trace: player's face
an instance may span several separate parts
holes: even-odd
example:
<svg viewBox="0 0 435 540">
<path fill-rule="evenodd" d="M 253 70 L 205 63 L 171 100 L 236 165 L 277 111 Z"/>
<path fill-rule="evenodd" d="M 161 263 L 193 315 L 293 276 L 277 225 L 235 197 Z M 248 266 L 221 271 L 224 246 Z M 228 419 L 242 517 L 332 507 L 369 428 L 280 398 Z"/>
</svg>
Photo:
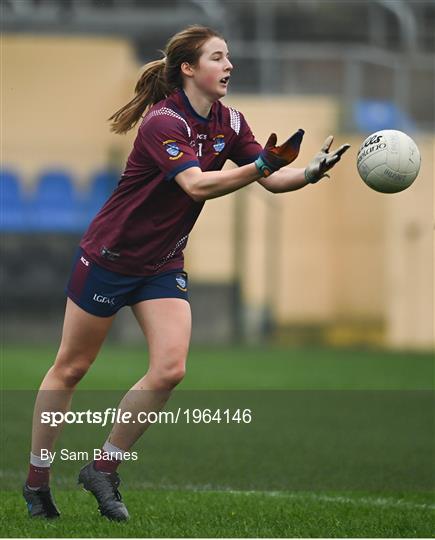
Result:
<svg viewBox="0 0 435 540">
<path fill-rule="evenodd" d="M 225 41 L 216 37 L 212 37 L 202 47 L 202 52 L 197 65 L 194 69 L 194 79 L 197 87 L 214 100 L 218 99 L 226 95 L 230 76 L 233 67 L 229 59 L 228 49 Z"/>
</svg>

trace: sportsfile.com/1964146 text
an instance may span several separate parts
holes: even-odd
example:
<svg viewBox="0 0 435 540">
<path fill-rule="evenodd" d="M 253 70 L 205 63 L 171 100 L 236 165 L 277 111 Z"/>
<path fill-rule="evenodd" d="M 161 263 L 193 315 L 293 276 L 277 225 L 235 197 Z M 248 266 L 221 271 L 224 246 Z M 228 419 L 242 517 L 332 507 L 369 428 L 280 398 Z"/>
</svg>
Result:
<svg viewBox="0 0 435 540">
<path fill-rule="evenodd" d="M 165 424 L 177 424 L 183 422 L 187 424 L 198 424 L 205 423 L 228 424 L 232 423 L 241 424 L 247 424 L 251 423 L 253 419 L 252 410 L 247 408 L 243 409 L 239 408 L 232 409 L 228 408 L 218 408 L 214 409 L 208 408 L 184 408 L 180 407 L 173 411 L 140 411 L 137 415 L 133 415 L 130 411 L 124 411 L 114 408 L 108 408 L 103 411 L 93 411 L 89 409 L 85 411 L 70 411 L 66 412 L 58 411 L 45 411 L 41 412 L 41 423 L 51 427 L 55 427 L 64 423 L 69 424 L 96 424 L 103 426 L 119 423 L 130 424 L 139 423 L 143 424 L 147 423 L 152 424 L 160 423 Z"/>
</svg>

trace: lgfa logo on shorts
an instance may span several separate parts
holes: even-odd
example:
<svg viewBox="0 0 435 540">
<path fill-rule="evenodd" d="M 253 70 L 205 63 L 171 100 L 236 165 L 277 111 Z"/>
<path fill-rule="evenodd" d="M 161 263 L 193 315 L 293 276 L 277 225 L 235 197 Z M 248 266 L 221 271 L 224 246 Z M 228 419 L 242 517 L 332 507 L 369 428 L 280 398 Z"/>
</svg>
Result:
<svg viewBox="0 0 435 540">
<path fill-rule="evenodd" d="M 175 160 L 180 158 L 183 154 L 175 140 L 168 140 L 163 142 L 164 147 L 165 145 L 166 152 L 170 155 L 169 159 L 171 160 Z"/>
<path fill-rule="evenodd" d="M 95 293 L 93 297 L 93 300 L 97 302 L 105 304 L 109 304 L 113 306 L 115 306 L 115 301 L 113 297 L 111 298 Z"/>
</svg>

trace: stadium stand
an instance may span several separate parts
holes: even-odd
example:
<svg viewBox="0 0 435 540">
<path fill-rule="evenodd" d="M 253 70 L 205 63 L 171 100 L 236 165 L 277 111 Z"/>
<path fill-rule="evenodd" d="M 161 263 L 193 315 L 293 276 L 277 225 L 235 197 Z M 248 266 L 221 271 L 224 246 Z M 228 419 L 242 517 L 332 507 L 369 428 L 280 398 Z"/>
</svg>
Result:
<svg viewBox="0 0 435 540">
<path fill-rule="evenodd" d="M 37 183 L 35 195 L 30 202 L 30 210 L 29 214 L 30 224 L 30 229 L 43 231 L 47 230 L 70 231 L 75 230 L 78 224 L 79 216 L 79 202 L 75 191 L 73 178 L 67 171 L 59 170 L 48 170 L 41 173 Z"/>
<path fill-rule="evenodd" d="M 17 173 L 11 170 L 2 170 L 0 173 L 0 189 L 1 201 L 0 224 L 1 230 L 6 231 L 24 231 L 27 227 L 27 208 L 26 201 L 22 192 L 22 187 Z"/>
<path fill-rule="evenodd" d="M 1 199 L 1 209 L 0 230 L 4 232 L 25 232 L 29 233 L 42 232 L 76 233 L 83 232 L 107 199 L 115 187 L 119 177 L 118 173 L 113 170 L 100 170 L 91 174 L 85 190 L 80 189 L 73 175 L 65 170 L 48 169 L 39 175 L 34 192 L 28 193 L 24 192 L 22 179 L 17 172 L 4 168 L 0 173 Z"/>
</svg>

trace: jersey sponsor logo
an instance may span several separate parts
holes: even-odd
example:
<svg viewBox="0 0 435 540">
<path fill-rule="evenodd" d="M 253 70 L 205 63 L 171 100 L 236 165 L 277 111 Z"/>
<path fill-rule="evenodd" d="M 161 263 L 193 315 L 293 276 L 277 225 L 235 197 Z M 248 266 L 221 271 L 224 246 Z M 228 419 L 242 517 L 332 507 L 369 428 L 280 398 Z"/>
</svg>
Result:
<svg viewBox="0 0 435 540">
<path fill-rule="evenodd" d="M 112 297 L 108 297 L 95 293 L 93 297 L 93 300 L 97 302 L 105 304 L 109 304 L 113 306 L 115 306 L 115 299 Z"/>
<path fill-rule="evenodd" d="M 163 142 L 164 147 L 165 145 L 166 152 L 170 155 L 169 159 L 171 160 L 175 160 L 180 158 L 183 154 L 175 140 L 168 140 Z"/>
<path fill-rule="evenodd" d="M 185 275 L 181 274 L 178 274 L 175 279 L 176 279 L 177 284 L 177 288 L 178 288 L 184 292 L 188 291 L 187 290 L 187 283 Z"/>
<path fill-rule="evenodd" d="M 88 267 L 90 263 L 89 262 L 89 261 L 82 256 L 81 257 L 80 259 L 83 264 Z"/>
<path fill-rule="evenodd" d="M 225 142 L 223 133 L 218 135 L 216 135 L 213 139 L 213 147 L 215 151 L 214 154 L 217 155 L 225 148 Z"/>
</svg>

